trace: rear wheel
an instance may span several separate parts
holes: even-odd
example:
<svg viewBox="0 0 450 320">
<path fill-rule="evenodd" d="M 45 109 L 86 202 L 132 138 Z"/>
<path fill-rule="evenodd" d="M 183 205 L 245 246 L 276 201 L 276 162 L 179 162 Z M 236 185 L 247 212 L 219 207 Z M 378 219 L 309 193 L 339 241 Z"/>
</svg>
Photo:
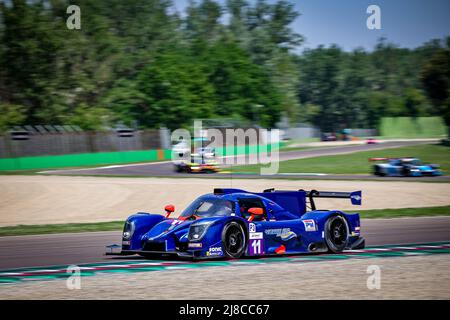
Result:
<svg viewBox="0 0 450 320">
<path fill-rule="evenodd" d="M 411 175 L 411 171 L 410 167 L 406 166 L 404 167 L 403 167 L 402 171 L 402 175 L 406 177 L 410 176 Z"/>
<path fill-rule="evenodd" d="M 245 251 L 246 245 L 246 239 L 244 231 L 242 227 L 239 223 L 235 222 L 231 222 L 224 226 L 222 233 L 222 240 L 224 251 L 225 256 L 231 258 L 240 258 Z"/>
<path fill-rule="evenodd" d="M 335 253 L 339 253 L 343 251 L 347 245 L 348 241 L 349 228 L 347 222 L 344 217 L 340 216 L 331 216 L 327 221 L 325 227 L 325 238 L 329 251 Z"/>
</svg>

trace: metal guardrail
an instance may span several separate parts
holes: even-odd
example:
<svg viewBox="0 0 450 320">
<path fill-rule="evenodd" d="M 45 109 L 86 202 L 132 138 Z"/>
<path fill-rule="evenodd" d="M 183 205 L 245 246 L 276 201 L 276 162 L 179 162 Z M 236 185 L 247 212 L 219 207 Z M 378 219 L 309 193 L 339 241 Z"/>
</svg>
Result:
<svg viewBox="0 0 450 320">
<path fill-rule="evenodd" d="M 0 158 L 11 158 L 33 156 L 56 155 L 101 152 L 106 152 L 161 149 L 165 148 L 160 130 L 135 130 L 130 128 L 122 127 L 100 132 L 92 132 L 84 131 L 76 126 L 59 126 L 42 125 L 38 126 L 18 126 L 13 128 L 7 133 L 0 137 Z"/>
</svg>

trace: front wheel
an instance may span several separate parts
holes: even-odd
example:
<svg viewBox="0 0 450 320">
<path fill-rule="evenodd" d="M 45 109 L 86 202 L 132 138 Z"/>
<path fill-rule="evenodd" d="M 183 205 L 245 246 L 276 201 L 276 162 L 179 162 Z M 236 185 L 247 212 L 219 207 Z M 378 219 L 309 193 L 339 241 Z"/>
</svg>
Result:
<svg viewBox="0 0 450 320">
<path fill-rule="evenodd" d="M 374 166 L 374 175 L 379 176 L 383 176 L 386 174 L 384 174 L 379 166 Z"/>
<path fill-rule="evenodd" d="M 231 222 L 226 224 L 222 232 L 222 242 L 225 256 L 229 258 L 239 258 L 244 254 L 246 246 L 246 239 L 244 231 L 242 227 L 239 223 L 235 222 Z"/>
<path fill-rule="evenodd" d="M 325 226 L 325 238 L 329 251 L 335 253 L 339 253 L 343 251 L 346 247 L 348 242 L 348 238 L 349 230 L 347 222 L 344 217 L 340 216 L 333 216 L 328 219 Z"/>
<path fill-rule="evenodd" d="M 411 169 L 408 167 L 404 167 L 402 171 L 402 175 L 406 177 L 412 176 L 411 175 Z"/>
</svg>

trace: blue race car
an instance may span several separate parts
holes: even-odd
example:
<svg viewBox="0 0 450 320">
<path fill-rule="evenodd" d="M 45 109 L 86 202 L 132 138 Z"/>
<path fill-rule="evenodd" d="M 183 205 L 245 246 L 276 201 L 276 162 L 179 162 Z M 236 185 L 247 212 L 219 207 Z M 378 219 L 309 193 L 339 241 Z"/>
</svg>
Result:
<svg viewBox="0 0 450 320">
<path fill-rule="evenodd" d="M 214 189 L 214 193 L 201 196 L 193 202 L 176 218 L 169 218 L 174 209 L 172 205 L 165 206 L 166 215 L 143 213 L 134 214 L 126 220 L 123 232 L 121 251 L 117 253 L 111 252 L 106 254 L 123 255 L 137 254 L 151 258 L 170 255 L 195 259 L 220 258 L 239 258 L 243 256 L 257 256 L 325 252 L 339 253 L 346 249 L 360 249 L 365 247 L 365 240 L 360 235 L 360 221 L 359 214 L 349 214 L 336 210 L 317 210 L 314 199 L 319 198 L 349 198 L 354 205 L 361 205 L 361 191 L 345 192 L 303 191 L 280 191 L 272 189 L 265 190 L 260 194 L 237 189 Z"/>
<path fill-rule="evenodd" d="M 435 164 L 423 164 L 419 159 L 411 157 L 405 157 L 403 158 L 370 158 L 369 161 L 387 161 L 387 162 L 373 165 L 373 171 L 374 175 L 381 176 L 402 176 L 409 177 L 432 176 L 438 176 L 443 174 L 439 169 L 439 165 Z"/>
</svg>

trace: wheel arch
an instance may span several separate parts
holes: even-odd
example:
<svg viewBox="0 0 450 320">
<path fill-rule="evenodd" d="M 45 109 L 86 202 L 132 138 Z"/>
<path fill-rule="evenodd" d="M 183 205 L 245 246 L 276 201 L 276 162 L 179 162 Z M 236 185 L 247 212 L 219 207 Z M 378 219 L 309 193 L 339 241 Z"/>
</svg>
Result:
<svg viewBox="0 0 450 320">
<path fill-rule="evenodd" d="M 326 223 L 331 217 L 338 216 L 342 216 L 345 220 L 347 224 L 350 232 L 354 226 L 359 223 L 360 218 L 358 213 L 352 214 L 348 214 L 344 212 L 336 210 L 330 211 L 312 211 L 302 216 L 301 220 L 308 219 L 314 219 L 318 225 L 324 232 Z"/>
<path fill-rule="evenodd" d="M 132 250 L 136 250 L 141 249 L 141 243 L 140 239 L 142 235 L 146 233 L 158 223 L 164 220 L 164 216 L 157 214 L 152 214 L 141 212 L 135 214 L 128 217 L 124 223 L 124 228 L 127 223 L 132 223 L 134 227 L 133 226 L 133 230 L 130 240 L 130 245 L 127 249 Z"/>
<path fill-rule="evenodd" d="M 343 250 L 348 246 L 350 239 L 351 225 L 348 218 L 345 213 L 340 212 L 336 212 L 333 214 L 329 215 L 327 219 L 324 222 L 324 224 L 323 229 L 325 233 L 328 221 L 333 218 L 336 217 L 342 217 L 346 224 L 346 229 L 347 227 L 346 234 L 346 239 L 344 248 L 341 250 Z M 335 252 L 336 254 L 336 251 L 332 250 L 329 246 L 328 242 L 326 239 L 326 235 L 325 237 L 325 242 L 328 247 L 330 252 Z"/>
<path fill-rule="evenodd" d="M 231 217 L 231 219 L 228 219 L 222 222 L 221 233 L 220 238 L 223 242 L 223 234 L 225 227 L 229 224 L 234 222 L 241 226 L 244 236 L 244 240 L 245 242 L 244 247 L 244 251 L 242 255 L 242 256 L 246 256 L 248 247 L 249 239 L 249 233 L 247 223 L 242 219 L 237 218 L 235 217 Z M 224 247 L 224 251 L 225 249 L 224 244 L 221 245 Z"/>
<path fill-rule="evenodd" d="M 222 231 L 226 224 L 227 224 L 231 222 L 237 222 L 242 228 L 244 232 L 246 243 L 246 247 L 248 244 L 249 234 L 248 227 L 247 223 L 242 219 L 238 219 L 234 217 L 228 220 L 223 223 L 222 229 Z"/>
</svg>

